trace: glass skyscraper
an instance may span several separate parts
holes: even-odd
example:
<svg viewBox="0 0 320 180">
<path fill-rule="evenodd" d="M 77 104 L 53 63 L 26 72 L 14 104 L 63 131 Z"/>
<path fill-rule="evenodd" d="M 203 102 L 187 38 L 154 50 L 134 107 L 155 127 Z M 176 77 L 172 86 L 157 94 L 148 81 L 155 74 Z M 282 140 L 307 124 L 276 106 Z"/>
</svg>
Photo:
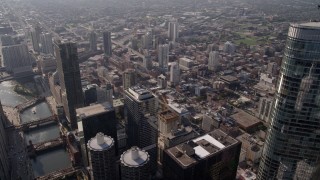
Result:
<svg viewBox="0 0 320 180">
<path fill-rule="evenodd" d="M 275 102 L 271 114 L 270 126 L 264 148 L 258 172 L 258 179 L 262 180 L 275 179 L 300 179 L 302 172 L 304 172 L 303 179 L 311 179 L 317 172 L 317 167 L 319 167 L 320 157 L 320 85 L 319 81 L 320 75 L 320 22 L 310 22 L 302 24 L 291 24 L 289 28 L 288 36 L 276 91 Z M 307 174 L 303 169 L 308 169 Z"/>
</svg>

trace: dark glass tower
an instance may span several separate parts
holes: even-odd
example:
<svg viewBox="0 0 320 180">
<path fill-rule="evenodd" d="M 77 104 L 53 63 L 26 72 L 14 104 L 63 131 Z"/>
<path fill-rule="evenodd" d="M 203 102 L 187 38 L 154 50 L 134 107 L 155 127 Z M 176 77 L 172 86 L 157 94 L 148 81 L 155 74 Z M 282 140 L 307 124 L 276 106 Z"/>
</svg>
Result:
<svg viewBox="0 0 320 180">
<path fill-rule="evenodd" d="M 320 23 L 311 22 L 302 24 L 292 24 L 289 29 L 287 42 L 276 91 L 275 102 L 271 114 L 271 119 L 270 126 L 264 148 L 258 174 L 258 179 L 262 180 L 275 179 L 299 179 L 303 172 L 303 179 L 310 179 L 316 173 L 320 160 L 320 88 L 319 84 L 320 72 Z"/>
<path fill-rule="evenodd" d="M 61 90 L 62 88 L 63 104 L 65 113 L 68 120 L 70 124 L 72 129 L 77 128 L 77 122 L 76 113 L 75 109 L 83 106 L 84 102 L 83 94 L 82 89 L 80 72 L 78 59 L 77 48 L 77 44 L 70 42 L 65 43 L 55 42 L 55 50 L 57 62 L 57 71 L 59 75 Z"/>
<path fill-rule="evenodd" d="M 110 57 L 111 55 L 112 57 L 112 47 L 111 36 L 111 32 L 107 31 L 103 33 L 103 41 L 104 51 L 105 55 Z"/>
</svg>

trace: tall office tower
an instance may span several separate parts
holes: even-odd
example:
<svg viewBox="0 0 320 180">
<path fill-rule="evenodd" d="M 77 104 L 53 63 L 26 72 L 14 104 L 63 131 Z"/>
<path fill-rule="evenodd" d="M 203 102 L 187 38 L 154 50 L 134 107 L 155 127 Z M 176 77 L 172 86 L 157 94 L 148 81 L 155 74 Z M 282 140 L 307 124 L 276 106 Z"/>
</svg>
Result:
<svg viewBox="0 0 320 180">
<path fill-rule="evenodd" d="M 40 49 L 42 53 L 49 54 L 53 54 L 51 55 L 55 54 L 52 52 L 54 51 L 53 48 L 52 35 L 49 33 L 44 33 L 46 34 L 41 34 L 40 37 Z"/>
<path fill-rule="evenodd" d="M 123 74 L 123 89 L 125 90 L 131 87 L 136 85 L 137 81 L 136 78 L 136 74 L 135 70 L 131 69 L 126 70 Z"/>
<path fill-rule="evenodd" d="M 234 54 L 236 50 L 236 48 L 234 44 L 228 41 L 224 44 L 224 45 L 223 49 L 225 53 L 232 54 Z"/>
<path fill-rule="evenodd" d="M 82 128 L 83 135 L 83 139 L 84 139 L 82 143 L 85 144 L 93 137 L 99 132 L 101 132 L 106 135 L 110 136 L 114 139 L 115 143 L 116 150 L 116 154 L 118 153 L 117 146 L 118 148 L 117 131 L 117 122 L 114 108 L 107 102 L 103 102 L 105 103 L 96 104 L 89 106 L 81 108 L 76 109 L 78 121 L 78 125 Z M 87 154 L 85 153 L 83 155 L 84 162 L 88 161 Z M 84 153 L 88 151 L 85 149 Z M 83 145 L 82 148 L 87 148 L 85 147 L 87 146 L 83 147 Z"/>
<path fill-rule="evenodd" d="M 143 59 L 143 66 L 146 70 L 150 70 L 152 67 L 152 60 L 150 55 L 148 53 Z"/>
<path fill-rule="evenodd" d="M 57 63 L 57 71 L 59 75 L 60 84 L 62 92 L 62 97 L 64 110 L 68 121 L 70 124 L 72 129 L 76 129 L 77 127 L 76 108 L 81 108 L 84 104 L 84 99 L 82 89 L 80 72 L 78 58 L 77 49 L 77 45 L 71 42 L 67 42 L 61 43 L 57 42 L 55 45 L 55 51 Z"/>
<path fill-rule="evenodd" d="M 151 32 L 147 32 L 143 37 L 143 48 L 146 49 L 151 49 L 152 47 L 152 37 L 153 39 Z"/>
<path fill-rule="evenodd" d="M 318 47 L 320 46 L 320 23 L 311 22 L 302 24 L 291 24 L 289 28 L 287 43 L 277 86 L 276 90 L 275 101 L 271 114 L 270 126 L 261 159 L 258 174 L 258 179 L 292 179 L 297 172 L 295 172 L 298 167 L 298 162 L 305 161 L 311 167 L 320 165 L 320 118 L 319 114 L 320 106 L 319 100 L 320 96 L 320 86 L 319 82 L 320 74 L 320 51 Z"/>
<path fill-rule="evenodd" d="M 208 69 L 212 71 L 216 70 L 218 65 L 219 65 L 219 53 L 216 51 L 211 51 L 209 54 L 208 65 Z"/>
<path fill-rule="evenodd" d="M 110 103 L 112 106 L 113 104 L 113 89 L 112 84 L 108 82 L 105 87 L 106 97 L 106 101 Z"/>
<path fill-rule="evenodd" d="M 112 55 L 112 47 L 111 36 L 111 32 L 107 31 L 103 33 L 103 40 L 104 52 L 107 57 L 113 56 Z"/>
<path fill-rule="evenodd" d="M 92 138 L 88 141 L 87 145 L 89 152 L 90 165 L 91 171 L 92 171 L 91 176 L 93 180 L 102 180 L 100 179 L 108 180 L 112 180 L 116 179 L 116 175 L 115 152 L 115 146 L 113 138 L 109 136 L 104 135 L 104 134 L 100 132 L 96 134 L 96 136 Z"/>
<path fill-rule="evenodd" d="M 89 38 L 90 50 L 93 51 L 97 51 L 97 36 L 95 32 L 93 31 L 89 33 Z"/>
<path fill-rule="evenodd" d="M 170 41 L 174 41 L 174 43 L 179 36 L 179 26 L 177 21 L 171 21 L 173 22 L 169 22 L 168 25 L 168 36 L 170 40 Z"/>
<path fill-rule="evenodd" d="M 150 168 L 150 164 L 149 162 L 150 158 L 148 153 L 134 146 L 130 149 L 126 151 L 122 154 L 120 158 L 121 164 L 121 180 L 146 180 L 150 179 L 151 175 L 149 170 Z"/>
<path fill-rule="evenodd" d="M 7 151 L 8 151 L 7 146 L 8 146 L 7 141 L 7 137 L 5 131 L 5 117 L 1 103 L 0 101 L 0 179 L 11 179 L 10 172 L 10 165 L 9 163 Z"/>
<path fill-rule="evenodd" d="M 31 36 L 33 48 L 35 52 L 40 52 L 40 48 L 39 43 L 40 45 L 40 40 L 41 28 L 38 26 L 36 26 L 33 30 L 32 32 L 31 30 Z"/>
<path fill-rule="evenodd" d="M 169 55 L 169 45 L 167 44 L 163 44 L 165 45 L 159 45 L 158 52 L 158 59 L 159 67 L 162 68 L 166 68 L 168 67 Z"/>
<path fill-rule="evenodd" d="M 237 168 L 241 149 L 241 142 L 240 142 L 218 129 L 199 137 L 170 148 L 165 150 L 163 158 L 163 167 L 164 179 L 174 180 L 178 180 L 182 179 L 187 180 L 210 179 L 222 179 L 227 180 L 236 179 Z"/>
<path fill-rule="evenodd" d="M 140 147 L 142 139 L 147 137 L 141 137 L 140 134 L 145 126 L 145 114 L 155 115 L 156 111 L 156 100 L 153 94 L 147 90 L 138 86 L 133 86 L 126 90 L 125 91 L 125 109 L 127 116 L 127 121 L 126 119 L 127 127 L 126 127 L 128 138 L 128 142 L 129 146 L 138 146 Z"/>
<path fill-rule="evenodd" d="M 6 67 L 6 70 L 11 72 L 15 70 L 14 69 L 27 66 L 31 67 L 33 60 L 30 55 L 26 44 L 16 44 L 18 45 L 7 46 L 3 46 L 2 49 L 2 67 Z"/>
<path fill-rule="evenodd" d="M 173 62 L 171 63 L 170 72 L 170 81 L 172 84 L 173 85 L 177 85 L 180 81 L 180 71 L 179 64 L 177 62 Z"/>
</svg>

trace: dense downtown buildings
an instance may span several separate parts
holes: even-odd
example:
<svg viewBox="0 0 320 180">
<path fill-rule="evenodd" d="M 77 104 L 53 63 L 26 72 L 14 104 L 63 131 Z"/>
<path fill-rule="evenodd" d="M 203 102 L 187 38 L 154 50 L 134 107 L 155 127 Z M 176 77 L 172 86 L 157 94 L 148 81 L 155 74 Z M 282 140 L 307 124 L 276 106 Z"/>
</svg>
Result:
<svg viewBox="0 0 320 180">
<path fill-rule="evenodd" d="M 210 179 L 232 179 L 236 176 L 237 170 L 237 165 L 239 160 L 239 156 L 241 148 L 241 143 L 235 139 L 229 136 L 220 130 L 215 130 L 211 132 L 195 139 L 190 140 L 186 142 L 170 148 L 165 150 L 163 161 L 163 166 L 164 178 L 170 180 L 174 180 L 183 179 L 187 180 Z"/>
<path fill-rule="evenodd" d="M 264 148 L 258 174 L 258 179 L 311 179 L 318 170 L 320 163 L 319 159 L 320 153 L 320 133 L 319 135 L 320 123 L 318 114 L 319 112 L 319 105 L 318 101 L 319 93 L 319 70 L 320 66 L 319 59 L 319 52 L 320 39 L 318 38 L 320 33 L 320 23 L 310 22 L 311 23 L 291 24 L 289 29 L 287 42 L 278 82 L 274 105 L 271 114 L 271 124 Z M 311 172 L 301 176 L 301 171 L 306 171 Z"/>
<path fill-rule="evenodd" d="M 320 18 L 317 8 L 311 0 L 298 1 L 282 0 L 273 1 L 219 0 L 214 1 L 200 0 L 143 1 L 131 0 L 124 1 L 110 0 L 106 3 L 100 0 L 83 1 L 75 3 L 71 0 L 55 1 L 18 1 L 0 0 L 0 36 L 1 44 L 0 91 L 6 122 L 0 129 L 1 138 L 8 137 L 7 145 L 0 146 L 0 178 L 9 175 L 13 179 L 132 179 L 148 180 L 179 179 L 261 180 L 276 179 L 320 179 L 318 133 L 318 38 L 320 34 L 318 22 L 300 23 Z"/>
<path fill-rule="evenodd" d="M 84 104 L 83 94 L 82 90 L 80 72 L 78 60 L 77 47 L 76 43 L 66 42 L 55 42 L 55 52 L 57 63 L 57 71 L 59 76 L 60 84 L 62 92 L 62 101 L 65 113 L 68 121 L 72 128 L 76 128 L 77 126 L 76 108 L 81 108 Z"/>
</svg>

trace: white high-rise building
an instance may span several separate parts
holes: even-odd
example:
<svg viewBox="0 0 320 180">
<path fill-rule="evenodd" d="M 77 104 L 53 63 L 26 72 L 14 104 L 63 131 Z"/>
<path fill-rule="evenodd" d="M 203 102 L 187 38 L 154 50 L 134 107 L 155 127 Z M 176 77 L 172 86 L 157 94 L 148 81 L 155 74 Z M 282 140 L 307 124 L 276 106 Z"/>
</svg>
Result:
<svg viewBox="0 0 320 180">
<path fill-rule="evenodd" d="M 169 55 L 169 45 L 167 44 L 163 44 L 165 45 L 159 45 L 158 54 L 158 59 L 159 67 L 162 68 L 166 68 L 168 67 Z"/>
<path fill-rule="evenodd" d="M 40 37 L 40 49 L 42 53 L 49 54 L 53 54 L 53 46 L 52 35 L 49 33 L 44 33 L 46 34 L 41 34 Z"/>
<path fill-rule="evenodd" d="M 169 22 L 168 25 L 168 36 L 170 40 L 175 42 L 176 40 L 179 36 L 179 25 L 177 21 L 172 21 L 174 22 Z"/>
<path fill-rule="evenodd" d="M 216 51 L 211 51 L 209 54 L 208 65 L 208 69 L 213 71 L 216 70 L 216 69 L 219 64 L 219 53 Z"/>
<path fill-rule="evenodd" d="M 30 55 L 26 44 L 17 44 L 19 45 L 6 46 L 2 47 L 2 67 L 6 67 L 7 72 L 8 71 L 12 71 L 16 68 L 25 67 L 25 66 L 29 66 L 31 67 L 33 61 Z"/>
<path fill-rule="evenodd" d="M 170 81 L 173 85 L 177 85 L 179 83 L 180 79 L 180 71 L 179 64 L 177 62 L 173 62 L 172 64 L 171 62 L 170 75 Z"/>
</svg>

